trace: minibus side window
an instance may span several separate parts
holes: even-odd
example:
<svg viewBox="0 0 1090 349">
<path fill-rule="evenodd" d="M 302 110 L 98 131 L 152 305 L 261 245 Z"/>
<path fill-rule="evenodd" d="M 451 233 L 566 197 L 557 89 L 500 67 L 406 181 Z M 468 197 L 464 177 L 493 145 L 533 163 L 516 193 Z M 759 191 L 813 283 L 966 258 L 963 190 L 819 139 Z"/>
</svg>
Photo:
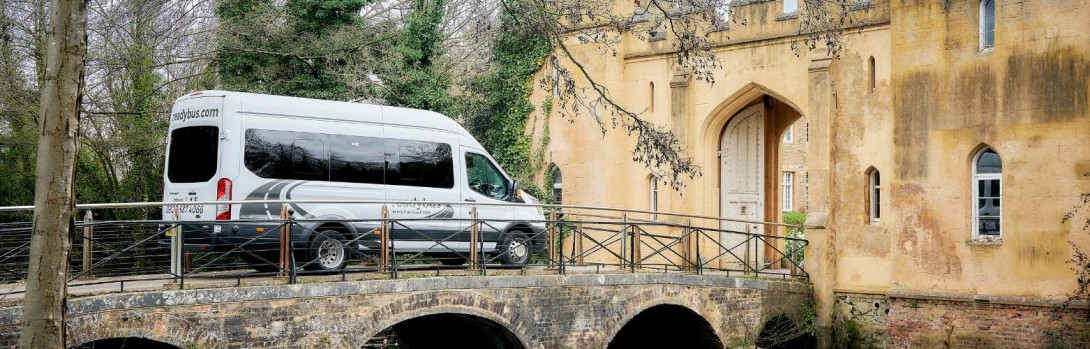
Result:
<svg viewBox="0 0 1090 349">
<path fill-rule="evenodd" d="M 475 191 L 483 195 L 499 200 L 504 199 L 508 189 L 508 182 L 498 168 L 496 168 L 488 158 L 482 155 L 470 152 L 466 152 L 465 156 L 468 182 L 470 188 Z"/>
<path fill-rule="evenodd" d="M 386 146 L 386 184 L 438 188 L 454 188 L 453 171 L 453 164 L 450 144 L 412 140 L 386 139 Z"/>
<path fill-rule="evenodd" d="M 328 180 L 328 157 L 325 150 L 325 135 L 296 132 L 249 129 L 246 133 L 244 163 L 247 169 L 259 177 L 274 179 Z"/>
<path fill-rule="evenodd" d="M 330 143 L 330 181 L 340 182 L 376 184 L 384 184 L 384 164 L 383 138 L 337 135 L 329 135 Z"/>
<path fill-rule="evenodd" d="M 328 157 L 325 150 L 325 143 L 319 140 L 309 139 L 295 139 L 292 144 L 292 155 L 291 159 L 292 175 L 292 179 L 309 180 L 317 180 L 324 181 L 328 180 Z"/>
</svg>

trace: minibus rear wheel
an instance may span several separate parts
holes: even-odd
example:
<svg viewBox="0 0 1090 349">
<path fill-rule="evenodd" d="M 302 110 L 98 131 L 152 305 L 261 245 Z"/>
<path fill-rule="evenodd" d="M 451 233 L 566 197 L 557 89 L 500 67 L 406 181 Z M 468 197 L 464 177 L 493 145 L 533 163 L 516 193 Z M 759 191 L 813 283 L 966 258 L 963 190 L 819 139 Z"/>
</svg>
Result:
<svg viewBox="0 0 1090 349">
<path fill-rule="evenodd" d="M 311 254 L 312 258 L 307 268 L 311 270 L 328 271 L 332 271 L 344 269 L 348 261 L 348 253 L 343 235 L 339 232 L 334 230 L 324 230 L 317 233 L 311 242 Z"/>
<path fill-rule="evenodd" d="M 522 266 L 529 262 L 532 252 L 532 248 L 531 241 L 523 231 L 513 230 L 506 233 L 500 248 L 501 258 L 501 262 L 506 265 Z"/>
</svg>

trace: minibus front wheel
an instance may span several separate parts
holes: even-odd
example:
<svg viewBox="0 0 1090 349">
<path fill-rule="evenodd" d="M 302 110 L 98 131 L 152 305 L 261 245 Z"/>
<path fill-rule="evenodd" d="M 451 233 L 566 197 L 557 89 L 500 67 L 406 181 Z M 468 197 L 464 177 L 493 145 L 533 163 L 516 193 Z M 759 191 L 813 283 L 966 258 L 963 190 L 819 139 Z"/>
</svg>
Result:
<svg viewBox="0 0 1090 349">
<path fill-rule="evenodd" d="M 501 262 L 506 265 L 511 265 L 520 266 L 525 265 L 529 262 L 532 252 L 532 246 L 531 241 L 523 231 L 513 230 L 506 234 L 500 247 L 501 257 Z"/>
<path fill-rule="evenodd" d="M 332 271 L 344 269 L 347 264 L 348 258 L 348 253 L 343 235 L 339 232 L 334 230 L 325 230 L 317 233 L 311 242 L 311 253 L 312 259 L 309 264 L 307 269 L 325 271 Z"/>
</svg>

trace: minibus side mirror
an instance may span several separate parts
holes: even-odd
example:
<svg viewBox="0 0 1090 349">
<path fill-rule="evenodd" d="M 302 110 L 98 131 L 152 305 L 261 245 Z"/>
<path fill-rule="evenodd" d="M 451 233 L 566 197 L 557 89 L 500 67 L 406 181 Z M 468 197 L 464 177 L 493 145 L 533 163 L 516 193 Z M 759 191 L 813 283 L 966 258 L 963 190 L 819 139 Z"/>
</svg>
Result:
<svg viewBox="0 0 1090 349">
<path fill-rule="evenodd" d="M 521 184 L 518 180 L 514 180 L 511 186 L 511 190 L 508 196 L 508 201 L 516 202 L 520 202 L 522 199 L 522 188 Z"/>
</svg>

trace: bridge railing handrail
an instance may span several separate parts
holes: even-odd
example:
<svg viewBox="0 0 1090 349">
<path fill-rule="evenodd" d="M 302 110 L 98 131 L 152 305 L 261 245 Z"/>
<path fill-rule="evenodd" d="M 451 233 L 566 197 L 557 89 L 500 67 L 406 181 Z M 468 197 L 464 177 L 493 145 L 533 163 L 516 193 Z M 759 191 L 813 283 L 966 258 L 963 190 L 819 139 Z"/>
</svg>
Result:
<svg viewBox="0 0 1090 349">
<path fill-rule="evenodd" d="M 577 205 L 418 201 L 350 200 L 237 200 L 229 201 L 157 202 L 83 204 L 76 206 L 85 214 L 74 226 L 85 233 L 77 237 L 70 263 L 84 262 L 82 270 L 74 266 L 70 287 L 111 283 L 110 279 L 100 280 L 96 277 L 117 277 L 123 291 L 126 283 L 167 275 L 184 285 L 188 277 L 208 278 L 219 272 L 239 274 L 240 268 L 259 270 L 246 276 L 288 275 L 291 284 L 296 282 L 296 273 L 309 274 L 303 269 L 318 262 L 318 258 L 308 255 L 318 244 L 308 241 L 293 241 L 293 236 L 318 236 L 329 222 L 336 222 L 355 231 L 345 235 L 344 243 L 362 250 L 345 250 L 346 258 L 366 263 L 353 265 L 351 272 L 381 272 L 397 278 L 399 272 L 418 270 L 422 264 L 434 263 L 437 275 L 450 260 L 466 263 L 468 270 L 485 274 L 512 253 L 500 249 L 500 240 L 482 240 L 484 232 L 506 234 L 513 225 L 529 223 L 524 234 L 538 246 L 530 264 L 563 274 L 569 266 L 595 267 L 612 266 L 629 272 L 656 270 L 701 274 L 707 271 L 808 278 L 809 274 L 802 268 L 802 252 L 808 241 L 794 234 L 802 229 L 776 234 L 768 229 L 756 229 L 756 225 L 803 228 L 797 225 L 695 215 Z M 28 259 L 29 222 L 0 223 L 0 272 L 3 279 L 26 277 L 20 260 Z M 169 208 L 187 205 L 224 205 L 265 204 L 268 217 L 226 220 L 205 219 L 198 221 L 180 220 L 177 211 Z M 381 206 L 382 216 L 354 219 L 300 217 L 291 212 L 295 205 L 311 203 Z M 472 208 L 469 218 L 412 218 L 388 216 L 389 205 L 422 203 Z M 121 209 L 166 207 L 163 213 L 173 219 L 94 220 L 90 213 Z M 477 217 L 478 206 L 540 207 L 544 214 L 543 219 Z M 189 251 L 190 234 L 183 241 L 183 226 L 198 227 L 215 250 Z M 415 229 L 413 224 L 431 221 L 459 221 L 460 230 L 440 234 Z M 269 227 L 262 233 L 240 239 L 227 233 L 231 229 L 239 230 L 237 224 Z M 422 250 L 402 249 L 397 243 L 431 246 Z M 30 206 L 0 207 L 0 212 L 28 210 Z M 744 227 L 723 226 L 720 222 L 747 223 Z M 280 211 L 277 217 L 270 208 L 278 204 Z M 162 242 L 170 241 L 169 255 Z M 217 228 L 208 236 L 209 227 Z M 170 262 L 169 270 L 161 263 Z M 397 228 L 398 235 L 389 235 Z"/>
<path fill-rule="evenodd" d="M 99 203 L 76 204 L 76 210 L 147 208 L 170 206 L 257 204 L 371 204 L 375 205 L 390 204 L 421 203 L 460 206 L 527 207 L 536 207 L 563 211 L 568 210 L 584 210 L 648 215 L 710 220 L 739 223 L 758 224 L 769 226 L 794 227 L 799 226 L 785 223 L 747 220 L 725 217 L 700 215 L 672 212 L 628 209 L 602 206 L 551 204 L 508 203 L 445 201 L 398 201 L 376 200 L 289 200 L 274 199 L 270 200 L 236 200 L 214 201 L 160 202 Z M 33 211 L 34 206 L 0 206 L 0 212 L 10 212 Z M 652 222 L 663 221 L 656 219 L 643 221 Z M 808 226 L 802 228 L 814 228 Z"/>
</svg>

